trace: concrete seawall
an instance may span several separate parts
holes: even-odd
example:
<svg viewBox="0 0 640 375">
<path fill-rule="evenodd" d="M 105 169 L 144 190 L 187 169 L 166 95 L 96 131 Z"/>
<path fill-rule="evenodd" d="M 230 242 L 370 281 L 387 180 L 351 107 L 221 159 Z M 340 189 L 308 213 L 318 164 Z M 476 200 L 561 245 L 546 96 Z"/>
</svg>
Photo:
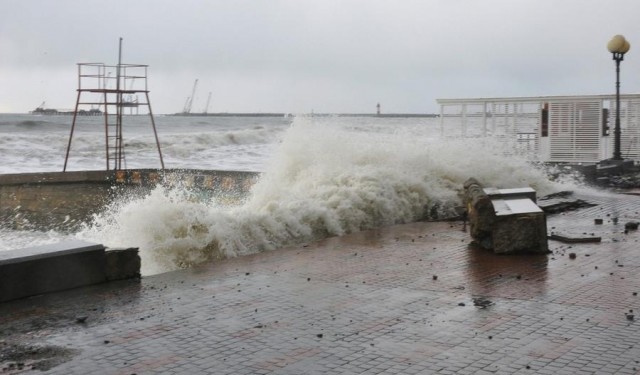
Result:
<svg viewBox="0 0 640 375">
<path fill-rule="evenodd" d="M 95 214 L 101 212 L 109 203 L 126 196 L 147 194 L 159 184 L 170 188 L 181 187 L 196 193 L 199 199 L 207 200 L 217 195 L 223 195 L 233 199 L 242 199 L 260 176 L 255 172 L 223 171 L 182 169 L 177 170 L 136 169 L 138 170 L 53 172 L 0 175 L 0 219 L 2 227 L 13 229 L 28 229 L 72 231 Z"/>
</svg>

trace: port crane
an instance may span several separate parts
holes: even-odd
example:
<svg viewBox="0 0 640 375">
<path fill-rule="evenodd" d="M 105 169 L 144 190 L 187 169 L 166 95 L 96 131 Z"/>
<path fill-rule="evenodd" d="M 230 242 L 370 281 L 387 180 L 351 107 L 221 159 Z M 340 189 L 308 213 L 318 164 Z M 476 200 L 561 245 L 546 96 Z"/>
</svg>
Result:
<svg viewBox="0 0 640 375">
<path fill-rule="evenodd" d="M 209 107 L 212 94 L 213 93 L 209 92 L 205 108 L 203 112 L 203 114 L 207 114 L 208 112 Z"/>
<path fill-rule="evenodd" d="M 183 109 L 183 113 L 187 114 L 191 113 L 191 110 L 196 91 L 197 86 L 198 82 L 197 78 L 194 83 L 191 96 L 187 98 L 185 105 Z"/>
</svg>

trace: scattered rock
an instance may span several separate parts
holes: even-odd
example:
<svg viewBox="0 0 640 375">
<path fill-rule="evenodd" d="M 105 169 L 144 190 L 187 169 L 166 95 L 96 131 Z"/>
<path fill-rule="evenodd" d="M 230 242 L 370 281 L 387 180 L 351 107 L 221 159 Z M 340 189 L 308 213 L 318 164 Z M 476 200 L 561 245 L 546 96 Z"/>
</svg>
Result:
<svg viewBox="0 0 640 375">
<path fill-rule="evenodd" d="M 634 314 L 628 313 L 626 313 L 625 315 L 627 319 L 627 320 L 632 321 L 634 320 Z"/>
<path fill-rule="evenodd" d="M 484 309 L 494 304 L 493 303 L 493 302 L 483 297 L 475 297 L 477 298 L 473 298 L 474 307 L 475 306 Z"/>
<path fill-rule="evenodd" d="M 439 279 L 438 278 L 438 276 L 437 275 L 433 275 L 432 279 L 435 280 Z"/>
<path fill-rule="evenodd" d="M 79 316 L 77 317 L 76 318 L 76 322 L 79 323 L 85 323 L 88 317 L 89 316 Z"/>
<path fill-rule="evenodd" d="M 323 338 L 323 334 L 321 333 L 316 335 L 318 338 Z"/>
<path fill-rule="evenodd" d="M 625 229 L 628 230 L 637 230 L 640 224 L 640 223 L 636 222 L 629 222 L 625 223 Z"/>
<path fill-rule="evenodd" d="M 569 256 L 570 259 L 576 259 L 577 256 L 576 253 L 570 253 Z"/>
</svg>

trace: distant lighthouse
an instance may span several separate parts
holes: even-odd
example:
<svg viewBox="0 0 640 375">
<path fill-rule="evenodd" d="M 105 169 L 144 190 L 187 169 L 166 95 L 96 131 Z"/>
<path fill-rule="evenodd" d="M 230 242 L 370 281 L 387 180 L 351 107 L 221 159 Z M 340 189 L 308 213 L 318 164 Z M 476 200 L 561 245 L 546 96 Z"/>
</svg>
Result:
<svg viewBox="0 0 640 375">
<path fill-rule="evenodd" d="M 377 112 L 376 112 L 379 117 L 381 113 L 381 107 L 380 103 L 377 103 L 376 109 L 377 107 Z"/>
</svg>

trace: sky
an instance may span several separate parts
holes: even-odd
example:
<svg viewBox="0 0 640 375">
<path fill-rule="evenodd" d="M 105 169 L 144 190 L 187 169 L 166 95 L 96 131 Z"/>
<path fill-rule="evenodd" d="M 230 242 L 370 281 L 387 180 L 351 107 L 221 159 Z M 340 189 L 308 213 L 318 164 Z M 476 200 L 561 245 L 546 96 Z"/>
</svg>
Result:
<svg viewBox="0 0 640 375">
<path fill-rule="evenodd" d="M 197 78 L 198 85 L 191 112 L 204 112 L 210 91 L 209 112 L 374 113 L 379 102 L 383 113 L 438 113 L 437 98 L 463 98 L 600 94 L 615 93 L 615 64 L 605 46 L 612 36 L 622 33 L 632 45 L 621 66 L 621 93 L 640 93 L 640 0 L 213 0 L 0 0 L 0 113 L 25 113 L 45 102 L 47 108 L 72 109 L 76 103 L 77 63 L 97 62 L 117 64 L 119 37 L 123 38 L 122 63 L 148 65 L 150 100 L 155 114 L 181 112 Z"/>
</svg>

